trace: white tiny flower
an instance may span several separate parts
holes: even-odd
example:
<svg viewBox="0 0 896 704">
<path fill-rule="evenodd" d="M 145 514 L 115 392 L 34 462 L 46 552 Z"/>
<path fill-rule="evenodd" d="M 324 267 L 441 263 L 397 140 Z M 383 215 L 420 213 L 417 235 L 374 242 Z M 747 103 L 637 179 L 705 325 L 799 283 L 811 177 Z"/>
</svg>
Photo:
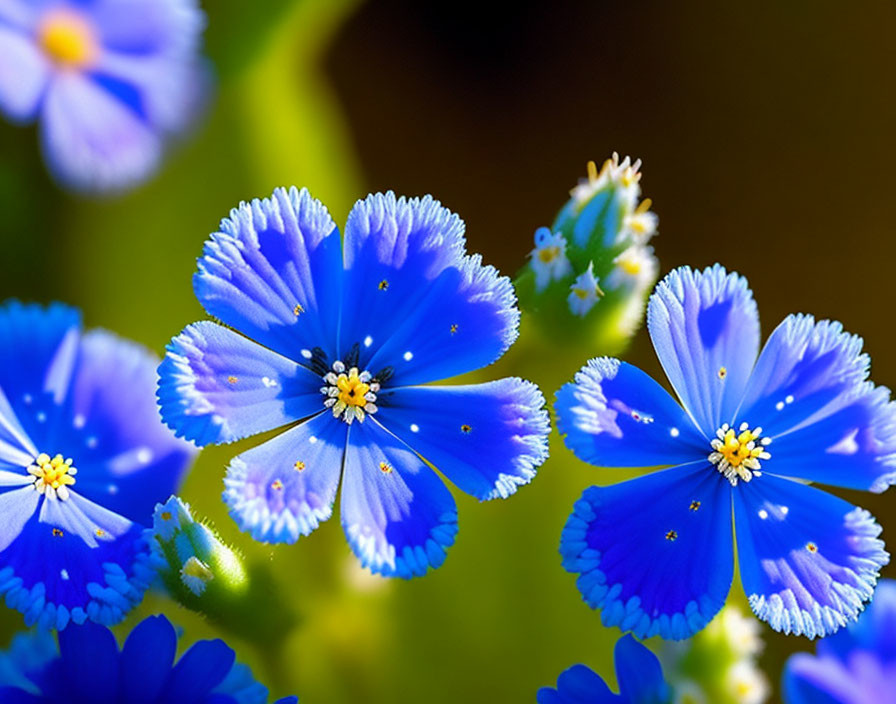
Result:
<svg viewBox="0 0 896 704">
<path fill-rule="evenodd" d="M 658 223 L 658 216 L 649 209 L 651 203 L 650 199 L 645 199 L 638 207 L 635 211 L 625 216 L 623 220 L 623 227 L 620 233 L 620 241 L 628 238 L 637 243 L 641 244 L 645 243 L 656 234 Z"/>
<path fill-rule="evenodd" d="M 675 697 L 674 704 L 708 704 L 706 695 L 698 684 L 690 680 L 683 680 L 674 684 L 673 688 Z"/>
<path fill-rule="evenodd" d="M 570 263 L 566 255 L 566 241 L 563 235 L 559 232 L 552 234 L 548 228 L 542 227 L 535 231 L 535 247 L 530 253 L 531 265 L 536 277 L 536 291 L 542 291 L 551 281 L 561 279 L 569 275 L 572 271 Z"/>
<path fill-rule="evenodd" d="M 740 657 L 750 657 L 759 655 L 763 649 L 764 644 L 760 636 L 760 628 L 759 623 L 755 618 L 743 616 L 741 612 L 735 607 L 724 608 L 719 616 L 721 628 L 732 651 Z"/>
<path fill-rule="evenodd" d="M 729 690 L 734 701 L 738 704 L 763 704 L 769 696 L 769 685 L 763 673 L 750 660 L 743 660 L 731 666 L 726 675 L 726 686 Z"/>
<path fill-rule="evenodd" d="M 571 286 L 571 291 L 567 299 L 571 312 L 581 317 L 587 314 L 604 294 L 599 285 L 599 279 L 593 275 L 593 261 L 586 271 L 579 275 Z"/>
<path fill-rule="evenodd" d="M 613 260 L 614 268 L 605 280 L 605 284 L 609 290 L 625 289 L 639 292 L 654 285 L 659 271 L 659 264 L 652 247 L 635 244 L 629 247 L 621 253 Z"/>
</svg>

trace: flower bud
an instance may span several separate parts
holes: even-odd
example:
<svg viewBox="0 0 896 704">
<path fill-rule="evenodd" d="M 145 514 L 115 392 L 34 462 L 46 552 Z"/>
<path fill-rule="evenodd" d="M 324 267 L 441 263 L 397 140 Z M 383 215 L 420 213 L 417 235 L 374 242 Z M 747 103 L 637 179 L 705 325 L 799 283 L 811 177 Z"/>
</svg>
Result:
<svg viewBox="0 0 896 704">
<path fill-rule="evenodd" d="M 173 495 L 166 503 L 157 505 L 153 516 L 152 547 L 161 580 L 171 595 L 186 607 L 201 611 L 215 610 L 228 602 L 241 597 L 248 589 L 247 573 L 238 554 L 224 543 L 208 525 L 194 520 L 189 505 Z"/>
<path fill-rule="evenodd" d="M 657 280 L 659 265 L 649 241 L 656 234 L 658 218 L 650 209 L 650 199 L 640 200 L 640 161 L 631 162 L 627 156 L 621 163 L 615 153 L 598 171 L 593 161 L 588 163 L 588 176 L 576 186 L 550 228 L 540 227 L 535 232 L 535 246 L 516 282 L 521 305 L 551 338 L 564 337 L 586 341 L 592 348 L 597 341 L 601 354 L 616 353 L 622 349 L 641 323 L 646 297 Z"/>
</svg>

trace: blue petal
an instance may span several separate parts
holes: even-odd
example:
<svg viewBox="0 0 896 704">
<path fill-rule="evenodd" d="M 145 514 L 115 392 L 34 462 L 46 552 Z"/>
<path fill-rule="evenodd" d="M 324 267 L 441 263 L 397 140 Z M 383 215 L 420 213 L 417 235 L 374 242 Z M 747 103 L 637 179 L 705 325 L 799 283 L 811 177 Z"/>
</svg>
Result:
<svg viewBox="0 0 896 704">
<path fill-rule="evenodd" d="M 839 323 L 827 321 L 816 322 L 811 316 L 793 315 L 785 319 L 771 335 L 757 363 L 738 419 L 762 426 L 764 435 L 773 439 L 772 460 L 766 467 L 777 474 L 856 489 L 882 491 L 896 479 L 896 405 L 889 403 L 889 390 L 875 387 L 867 381 L 869 358 L 862 351 L 862 339 L 845 333 Z"/>
<path fill-rule="evenodd" d="M 163 421 L 179 435 L 203 445 L 230 442 L 282 426 L 320 411 L 324 407 L 320 390 L 321 378 L 295 362 L 259 345 L 224 327 L 208 321 L 191 324 L 169 344 L 166 356 L 160 367 L 158 397 Z"/>
<path fill-rule="evenodd" d="M 46 436 L 47 429 L 57 423 L 61 408 L 67 394 L 76 362 L 80 335 L 80 313 L 75 309 L 58 304 L 47 306 L 27 305 L 12 300 L 0 308 L 0 388 L 8 403 L 28 437 Z M 19 443 L 36 457 L 35 447 L 27 445 L 29 439 L 19 437 Z M 0 429 L 0 440 L 7 436 Z"/>
<path fill-rule="evenodd" d="M 0 109 L 11 122 L 18 123 L 26 123 L 34 118 L 39 108 L 39 104 L 50 77 L 50 66 L 33 39 L 18 31 L 0 25 L 0 53 L 3 57 L 0 67 Z"/>
<path fill-rule="evenodd" d="M 863 682 L 842 663 L 833 658 L 817 658 L 804 653 L 797 653 L 787 661 L 783 677 L 783 692 L 787 704 L 838 704 L 851 703 L 884 704 L 892 694 L 892 679 L 875 696 L 867 691 L 867 684 Z"/>
<path fill-rule="evenodd" d="M 338 487 L 346 441 L 347 425 L 325 412 L 234 458 L 228 468 L 223 499 L 230 509 L 230 514 L 240 527 L 257 540 L 270 543 L 293 542 L 315 530 L 319 523 L 329 518 Z"/>
<path fill-rule="evenodd" d="M 625 635 L 617 641 L 614 653 L 616 674 L 621 697 L 632 704 L 666 704 L 672 700 L 672 693 L 664 678 L 659 660 L 652 652 L 630 635 Z"/>
<path fill-rule="evenodd" d="M 410 387 L 397 389 L 385 398 L 376 419 L 464 491 L 482 500 L 507 497 L 535 477 L 536 469 L 548 457 L 547 438 L 550 426 L 543 396 L 535 385 L 517 378 L 507 378 L 479 385 L 444 387 Z"/>
<path fill-rule="evenodd" d="M 235 658 L 234 651 L 221 640 L 198 641 L 181 657 L 171 674 L 164 695 L 159 699 L 170 704 L 192 704 L 197 701 L 201 701 L 215 689 L 225 678 L 233 666 Z"/>
<path fill-rule="evenodd" d="M 28 625 L 36 623 L 46 628 L 64 629 L 70 622 L 82 623 L 87 619 L 107 625 L 117 623 L 140 601 L 152 575 L 149 565 L 149 550 L 144 542 L 142 529 L 125 521 L 125 533 L 115 535 L 123 528 L 119 523 L 107 524 L 108 513 L 74 494 L 67 502 L 54 501 L 51 509 L 44 510 L 49 503 L 46 499 L 40 515 L 32 517 L 15 541 L 0 554 L 0 593 L 5 594 L 7 605 L 22 612 Z M 99 526 L 105 532 L 100 538 L 87 532 Z M 53 517 L 64 527 L 48 522 Z M 81 534 L 90 537 L 88 543 Z"/>
<path fill-rule="evenodd" d="M 585 665 L 577 664 L 562 672 L 558 678 L 556 689 L 550 688 L 541 688 L 537 694 L 537 704 L 629 704 L 623 698 L 611 692 L 604 681 L 598 675 Z"/>
<path fill-rule="evenodd" d="M 42 697 L 28 693 L 20 689 L 16 688 L 0 687 L 0 700 L 6 704 L 45 704 L 46 700 Z"/>
<path fill-rule="evenodd" d="M 64 185 L 75 190 L 88 192 L 119 191 L 146 179 L 156 168 L 162 154 L 162 142 L 160 134 L 143 122 L 134 110 L 96 82 L 78 72 L 64 72 L 56 75 L 50 84 L 43 103 L 40 123 L 41 143 L 45 158 L 54 176 Z"/>
<path fill-rule="evenodd" d="M 429 196 L 419 199 L 396 198 L 392 192 L 372 195 L 356 204 L 348 218 L 345 236 L 346 283 L 340 332 L 340 347 L 346 351 L 356 344 L 360 345 L 360 367 L 379 372 L 372 364 L 394 367 L 395 383 L 410 384 L 442 378 L 480 367 L 495 360 L 515 338 L 518 315 L 510 283 L 489 267 L 483 267 L 477 257 L 464 257 L 463 221 Z"/>
<path fill-rule="evenodd" d="M 672 271 L 659 283 L 648 304 L 648 327 L 657 354 L 670 381 L 685 407 L 705 434 L 711 437 L 724 422 L 732 423 L 734 414 L 741 401 L 759 349 L 759 321 L 755 302 L 745 279 L 716 265 L 701 272 L 684 267 Z"/>
<path fill-rule="evenodd" d="M 91 18 L 102 35 L 104 49 L 139 59 L 156 58 L 160 55 L 175 53 L 179 58 L 186 52 L 196 48 L 199 32 L 204 24 L 204 19 L 195 0 L 130 0 L 126 2 L 104 0 L 91 5 Z"/>
<path fill-rule="evenodd" d="M 0 553 L 10 546 L 20 535 L 24 527 L 35 513 L 41 496 L 30 483 L 26 486 L 0 494 L 0 514 L 3 518 L 0 528 Z"/>
<path fill-rule="evenodd" d="M 445 548 L 453 544 L 457 529 L 457 513 L 453 498 L 439 477 L 412 451 L 373 420 L 351 426 L 345 460 L 341 507 L 343 527 L 351 547 L 363 565 L 378 574 L 408 578 L 425 574 L 429 567 L 438 568 L 445 560 Z"/>
<path fill-rule="evenodd" d="M 4 652 L 0 652 L 0 687 L 5 686 L 18 687 L 28 691 L 36 691 L 34 683 L 28 678 L 41 671 L 58 656 L 58 649 L 55 634 L 47 630 L 34 629 L 29 631 L 19 632 L 13 637 L 8 649 Z"/>
<path fill-rule="evenodd" d="M 174 627 L 164 616 L 159 615 L 146 618 L 133 628 L 122 649 L 121 666 L 121 700 L 133 704 L 154 704 L 165 686 L 175 658 L 177 647 L 177 637 Z"/>
<path fill-rule="evenodd" d="M 481 265 L 481 256 L 465 256 L 456 264 L 444 269 L 425 291 L 418 292 L 411 311 L 391 313 L 396 316 L 392 334 L 388 337 L 376 318 L 370 337 L 365 337 L 364 344 L 370 341 L 375 351 L 367 366 L 371 371 L 391 367 L 394 373 L 390 385 L 406 385 L 424 383 L 447 378 L 484 367 L 498 359 L 516 339 L 519 316 L 515 294 L 509 279 L 499 275 L 493 267 Z M 407 278 L 418 280 L 418 272 L 404 269 L 391 274 L 390 287 L 382 296 L 398 295 Z"/>
<path fill-rule="evenodd" d="M 209 314 L 285 356 L 295 360 L 303 350 L 309 356 L 314 347 L 321 347 L 329 359 L 334 358 L 341 291 L 342 249 L 339 234 L 326 208 L 305 190 L 277 188 L 270 199 L 243 203 L 221 222 L 220 229 L 207 242 L 193 282 L 196 295 Z"/>
<path fill-rule="evenodd" d="M 666 639 L 681 639 L 691 636 L 705 626 L 725 603 L 733 575 L 730 486 L 706 461 L 660 471 L 608 487 L 587 488 L 563 530 L 560 549 L 565 569 L 580 575 L 576 583 L 586 602 L 593 608 L 602 609 L 602 623 L 607 626 L 617 626 L 643 639 L 657 634 Z"/>
<path fill-rule="evenodd" d="M 237 704 L 266 704 L 268 700 L 268 689 L 256 681 L 250 668 L 244 664 L 236 663 L 223 681 L 217 687 L 213 696 L 218 696 L 226 698 L 221 700 Z M 207 699 L 206 704 L 214 700 Z"/>
<path fill-rule="evenodd" d="M 739 484 L 734 494 L 739 563 L 743 585 L 754 612 L 776 630 L 812 638 L 827 636 L 857 618 L 867 600 L 871 598 L 879 570 L 890 559 L 877 535 L 882 531 L 867 512 L 821 490 L 765 473 L 754 481 Z"/>
<path fill-rule="evenodd" d="M 555 407 L 558 429 L 565 437 L 566 445 L 583 461 L 599 466 L 619 467 L 626 466 L 642 467 L 683 464 L 708 455 L 709 442 L 675 400 L 658 384 L 643 371 L 625 362 L 609 358 L 597 358 L 592 360 L 576 374 L 574 383 L 568 383 L 558 391 Z"/>
<path fill-rule="evenodd" d="M 73 695 L 73 700 L 95 704 L 116 704 L 119 681 L 119 651 L 114 635 L 106 627 L 88 623 L 80 626 L 72 626 L 59 634 L 59 642 L 61 673 L 66 687 Z"/>
<path fill-rule="evenodd" d="M 82 337 L 78 362 L 71 385 L 65 423 L 56 428 L 56 438 L 46 451 L 62 453 L 73 458 L 78 471 L 76 489 L 78 493 L 108 509 L 147 526 L 155 504 L 176 491 L 184 471 L 197 452 L 193 445 L 177 438 L 160 421 L 158 409 L 153 396 L 157 381 L 157 358 L 143 347 L 102 330 L 92 330 Z"/>
</svg>

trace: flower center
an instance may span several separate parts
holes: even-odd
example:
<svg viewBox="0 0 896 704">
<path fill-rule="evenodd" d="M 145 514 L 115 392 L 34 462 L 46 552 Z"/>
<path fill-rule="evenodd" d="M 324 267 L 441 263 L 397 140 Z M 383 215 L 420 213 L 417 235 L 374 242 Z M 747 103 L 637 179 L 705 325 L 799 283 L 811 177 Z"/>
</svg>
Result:
<svg viewBox="0 0 896 704">
<path fill-rule="evenodd" d="M 332 365 L 332 370 L 323 377 L 325 384 L 320 390 L 325 397 L 324 405 L 332 410 L 334 417 L 341 417 L 345 422 L 350 424 L 355 420 L 363 422 L 366 415 L 376 413 L 376 393 L 380 390 L 380 385 L 372 379 L 372 375 L 367 371 L 360 372 L 356 366 L 347 370 L 344 362 L 338 361 Z"/>
<path fill-rule="evenodd" d="M 98 45 L 93 28 L 83 16 L 69 10 L 60 9 L 48 12 L 42 20 L 39 30 L 39 40 L 46 54 L 59 64 L 80 67 L 92 62 L 98 53 Z"/>
<path fill-rule="evenodd" d="M 27 470 L 34 478 L 33 484 L 38 493 L 45 494 L 55 492 L 56 497 L 62 500 L 66 500 L 70 497 L 68 486 L 75 484 L 74 476 L 77 472 L 76 468 L 72 466 L 72 458 L 64 459 L 62 455 L 58 454 L 51 458 L 47 453 L 41 453 Z"/>
<path fill-rule="evenodd" d="M 555 260 L 561 253 L 559 246 L 548 246 L 538 250 L 538 257 L 541 262 L 548 264 Z"/>
<path fill-rule="evenodd" d="M 765 449 L 771 442 L 771 438 L 762 437 L 762 427 L 750 429 L 749 424 L 744 421 L 737 432 L 726 423 L 717 432 L 717 437 L 711 441 L 712 451 L 708 457 L 709 461 L 728 479 L 732 486 L 736 486 L 739 479 L 748 482 L 754 477 L 761 476 L 760 460 L 768 460 L 771 456 Z"/>
</svg>

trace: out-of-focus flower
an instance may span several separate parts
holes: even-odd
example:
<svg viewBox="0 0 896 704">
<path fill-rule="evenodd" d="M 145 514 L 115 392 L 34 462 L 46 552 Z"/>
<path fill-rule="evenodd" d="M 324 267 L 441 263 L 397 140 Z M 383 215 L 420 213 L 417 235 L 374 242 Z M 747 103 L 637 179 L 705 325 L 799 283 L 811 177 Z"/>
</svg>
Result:
<svg viewBox="0 0 896 704">
<path fill-rule="evenodd" d="M 555 335 L 569 336 L 611 349 L 623 346 L 637 329 L 643 316 L 644 301 L 658 274 L 658 262 L 647 242 L 656 234 L 658 219 L 650 210 L 650 199 L 640 201 L 640 162 L 631 163 L 628 157 L 621 161 L 615 153 L 599 171 L 593 161 L 588 163 L 588 177 L 571 191 L 571 197 L 550 228 L 539 228 L 535 235 L 535 247 L 517 282 L 523 306 L 543 328 Z"/>
<path fill-rule="evenodd" d="M 560 280 L 568 276 L 572 270 L 566 254 L 566 240 L 561 233 L 552 234 L 548 228 L 542 227 L 535 232 L 535 247 L 530 254 L 530 265 L 535 275 L 536 290 L 540 292 L 553 280 Z"/>
<path fill-rule="evenodd" d="M 602 678 L 589 668 L 580 664 L 567 669 L 559 676 L 556 688 L 541 688 L 537 694 L 537 704 L 670 704 L 672 700 L 672 691 L 664 679 L 662 669 L 656 656 L 629 634 L 617 641 L 614 654 L 616 674 L 619 687 L 619 695 L 612 693 Z"/>
<path fill-rule="evenodd" d="M 62 629 L 71 621 L 82 623 L 88 619 L 105 624 L 117 623 L 141 598 L 153 571 L 149 568 L 149 547 L 143 536 L 144 527 L 149 525 L 154 504 L 174 491 L 195 449 L 162 426 L 154 400 L 157 358 L 141 347 L 98 329 L 82 334 L 78 311 L 58 304 L 46 308 L 12 302 L 0 307 L 0 560 L 0 592 L 5 593 L 7 605 L 24 613 L 26 623 Z"/>
<path fill-rule="evenodd" d="M 216 607 L 244 594 L 248 587 L 248 576 L 240 558 L 234 550 L 225 544 L 209 526 L 194 519 L 189 506 L 174 495 L 166 503 L 157 505 L 153 517 L 152 545 L 160 577 L 170 594 L 184 605 L 199 610 L 217 610 Z"/>
<path fill-rule="evenodd" d="M 39 122 L 42 149 L 52 173 L 63 184 L 75 190 L 95 192 L 122 190 L 147 178 L 157 166 L 169 136 L 186 128 L 201 99 L 203 76 L 198 49 L 204 18 L 195 0 L 0 0 L 0 111 L 15 123 Z"/>
<path fill-rule="evenodd" d="M 480 368 L 498 359 L 517 337 L 518 312 L 511 282 L 466 252 L 462 221 L 430 197 L 406 200 L 391 193 L 372 195 L 355 205 L 347 221 L 344 247 L 328 211 L 305 191 L 277 189 L 271 198 L 240 205 L 206 244 L 193 287 L 208 313 L 242 333 L 212 322 L 196 322 L 172 340 L 160 369 L 159 397 L 163 419 L 179 434 L 202 444 L 229 442 L 275 428 L 286 428 L 280 435 L 234 458 L 228 470 L 224 498 L 238 524 L 261 542 L 294 542 L 330 517 L 341 477 L 342 522 L 350 545 L 365 567 L 387 576 L 413 577 L 441 565 L 458 529 L 455 501 L 430 464 L 463 490 L 483 500 L 509 496 L 531 479 L 547 454 L 548 417 L 540 390 L 517 377 L 467 386 L 434 386 L 427 383 Z"/>
<path fill-rule="evenodd" d="M 776 630 L 812 638 L 830 634 L 855 619 L 872 594 L 881 566 L 889 561 L 872 515 L 806 482 L 879 492 L 896 480 L 896 410 L 888 391 L 867 381 L 869 361 L 860 338 L 846 334 L 840 324 L 797 314 L 787 317 L 771 335 L 761 353 L 758 313 L 746 280 L 718 265 L 701 272 L 685 267 L 671 272 L 657 287 L 648 305 L 648 325 L 655 349 L 681 405 L 644 372 L 618 359 L 594 358 L 557 395 L 558 426 L 568 446 L 582 460 L 602 467 L 672 467 L 608 487 L 590 487 L 577 503 L 560 540 L 565 569 L 579 575 L 578 586 L 589 606 L 602 609 L 602 623 L 633 631 L 638 637 L 686 638 L 703 628 L 725 603 L 734 571 L 731 526 L 734 520 L 741 579 L 753 611 Z"/>
<path fill-rule="evenodd" d="M 896 704 L 896 581 L 882 580 L 873 599 L 860 619 L 835 635 L 818 642 L 815 656 L 805 653 L 796 654 L 787 661 L 783 678 L 784 701 L 788 704 Z"/>
<path fill-rule="evenodd" d="M 163 616 L 150 616 L 135 626 L 120 650 L 112 632 L 105 627 L 90 623 L 71 627 L 58 634 L 58 652 L 47 633 L 22 634 L 17 636 L 0 672 L 0 701 L 10 704 L 69 704 L 73 702 L 101 704 L 267 704 L 268 690 L 255 680 L 247 666 L 235 662 L 235 652 L 221 640 L 197 641 L 175 662 L 178 641 L 174 626 Z M 296 696 L 278 699 L 276 704 L 297 704 Z"/>
<path fill-rule="evenodd" d="M 744 617 L 736 607 L 726 606 L 707 627 L 689 640 L 665 643 L 659 655 L 669 682 L 675 693 L 675 704 L 763 704 L 769 695 L 768 681 L 755 662 L 763 647 L 759 634 L 759 623 L 754 617 Z"/>
</svg>

